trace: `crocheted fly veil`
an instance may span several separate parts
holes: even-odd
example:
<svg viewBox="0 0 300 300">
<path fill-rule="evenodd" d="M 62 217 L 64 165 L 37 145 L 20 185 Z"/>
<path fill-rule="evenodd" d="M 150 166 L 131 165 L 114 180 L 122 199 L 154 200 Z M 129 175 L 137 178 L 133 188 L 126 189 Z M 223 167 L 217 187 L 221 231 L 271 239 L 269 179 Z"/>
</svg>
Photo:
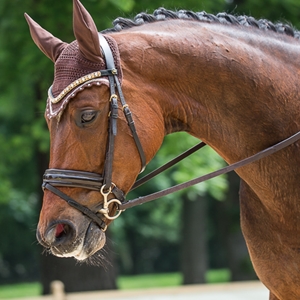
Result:
<svg viewBox="0 0 300 300">
<path fill-rule="evenodd" d="M 93 62 L 86 58 L 84 56 L 80 50 L 77 41 L 74 41 L 67 46 L 62 52 L 56 62 L 55 65 L 54 81 L 48 92 L 48 97 L 46 110 L 46 114 L 48 118 L 56 117 L 62 113 L 70 100 L 76 96 L 76 94 L 84 89 L 95 85 L 99 86 L 102 84 L 109 85 L 108 79 L 102 76 L 100 79 L 101 71 L 107 68 L 103 59 L 98 62 Z M 120 65 L 120 59 L 117 45 L 114 39 L 106 35 L 105 37 L 113 53 L 114 59 L 118 73 L 119 80 L 122 81 L 122 73 Z"/>
<path fill-rule="evenodd" d="M 44 29 L 34 21 L 26 13 L 25 16 L 29 25 L 32 38 L 42 52 L 52 60 L 55 64 L 54 80 L 52 86 L 49 88 L 46 112 L 47 118 L 53 118 L 61 114 L 69 102 L 76 94 L 84 89 L 95 85 L 99 86 L 103 84 L 108 85 L 108 78 L 101 75 L 101 70 L 106 69 L 105 60 L 102 53 L 99 41 L 99 34 L 92 18 L 86 10 L 78 0 L 74 0 L 73 5 L 73 28 L 76 40 L 69 44 L 63 42 Z M 113 54 L 115 65 L 117 69 L 119 82 L 122 82 L 122 73 L 120 65 L 120 59 L 117 44 L 113 38 L 109 36 L 104 36 L 108 43 Z"/>
</svg>

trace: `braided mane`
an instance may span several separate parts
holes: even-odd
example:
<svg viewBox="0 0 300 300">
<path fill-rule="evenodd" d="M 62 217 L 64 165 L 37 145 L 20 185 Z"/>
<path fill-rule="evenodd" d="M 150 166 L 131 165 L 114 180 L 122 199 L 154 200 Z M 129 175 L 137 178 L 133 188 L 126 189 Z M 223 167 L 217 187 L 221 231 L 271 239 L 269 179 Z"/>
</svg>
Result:
<svg viewBox="0 0 300 300">
<path fill-rule="evenodd" d="M 236 16 L 223 12 L 216 15 L 210 14 L 204 11 L 200 12 L 194 12 L 186 10 L 172 11 L 164 8 L 160 8 L 155 10 L 153 14 L 141 13 L 135 16 L 133 20 L 120 17 L 114 20 L 113 23 L 114 27 L 103 31 L 101 33 L 118 32 L 130 28 L 148 23 L 173 19 L 177 19 L 194 20 L 202 22 L 215 23 L 237 25 L 241 25 L 247 27 L 253 27 L 261 29 L 267 31 L 271 31 L 284 34 L 290 36 L 300 39 L 300 32 L 296 30 L 291 26 L 287 24 L 279 23 L 275 24 L 268 20 L 264 19 L 256 20 L 255 18 L 248 16 Z"/>
</svg>

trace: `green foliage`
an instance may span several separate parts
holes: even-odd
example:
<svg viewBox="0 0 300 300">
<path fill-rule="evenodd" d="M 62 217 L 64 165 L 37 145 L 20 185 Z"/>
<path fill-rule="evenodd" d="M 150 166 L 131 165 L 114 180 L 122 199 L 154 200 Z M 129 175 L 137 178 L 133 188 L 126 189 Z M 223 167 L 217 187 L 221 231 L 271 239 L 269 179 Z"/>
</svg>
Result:
<svg viewBox="0 0 300 300">
<path fill-rule="evenodd" d="M 109 0 L 109 2 L 116 6 L 119 9 L 123 11 L 129 13 L 127 12 L 131 12 L 133 7 L 134 7 L 135 1 L 133 0 Z"/>
<path fill-rule="evenodd" d="M 264 18 L 270 20 L 274 22 L 281 22 L 293 24 L 293 26 L 300 28 L 300 2 L 297 0 L 282 0 L 284 1 L 276 0 L 267 0 L 263 1 L 257 0 L 232 0 L 234 1 L 227 1 L 230 2 L 229 11 L 232 11 L 236 14 L 243 14 L 250 15 L 258 19 Z"/>
<path fill-rule="evenodd" d="M 8 282 L 12 280 L 27 280 L 31 278 L 35 278 L 38 267 L 37 261 L 35 257 L 38 247 L 32 247 L 36 245 L 35 238 L 34 225 L 36 221 L 35 207 L 37 202 L 37 197 L 33 194 L 28 196 L 27 194 L 18 190 L 10 189 L 7 198 L 7 203 L 0 203 L 0 218 L 1 238 L 2 242 L 0 244 L 0 274 L 1 282 Z"/>
<path fill-rule="evenodd" d="M 211 13 L 217 13 L 226 10 L 226 1 L 222 0 L 216 0 L 212 1 L 204 0 L 200 1 L 196 0 L 190 0 L 186 1 L 180 0 L 173 0 L 159 1 L 145 0 L 143 1 L 135 1 L 135 5 L 133 8 L 133 13 L 138 13 L 142 11 L 147 11 L 145 12 L 152 13 L 156 9 L 160 7 L 164 7 L 168 9 L 178 10 L 180 9 L 184 9 L 196 11 L 200 11 L 204 10 Z"/>
<path fill-rule="evenodd" d="M 134 274 L 154 272 L 166 272 L 179 270 L 176 261 L 176 257 L 178 257 L 178 243 L 180 235 L 181 220 L 180 215 L 181 202 L 176 199 L 160 199 L 155 202 L 149 203 L 124 212 L 109 228 L 113 233 L 114 246 L 118 262 L 122 273 L 130 274 Z M 176 262 L 170 265 L 170 261 Z M 167 255 L 168 259 L 164 259 Z"/>
<path fill-rule="evenodd" d="M 166 175 L 165 176 L 172 179 L 176 184 L 187 181 L 200 176 L 214 171 L 217 169 L 221 168 L 225 165 L 224 160 L 213 151 L 210 147 L 206 146 L 186 159 L 173 170 Z M 227 185 L 226 176 L 220 176 L 191 187 L 187 190 L 183 190 L 181 193 L 186 193 L 189 199 L 194 200 L 199 196 L 202 196 L 208 193 L 214 198 L 218 200 L 224 200 L 224 194 L 227 189 Z M 169 160 L 177 154 L 183 152 L 194 145 L 199 142 L 199 140 L 185 133 L 178 133 L 167 136 L 165 139 L 164 145 L 157 155 Z"/>
<path fill-rule="evenodd" d="M 182 219 L 181 215 L 182 203 L 181 199 L 183 194 L 187 194 L 190 200 L 196 200 L 198 196 L 202 196 L 207 193 L 214 197 L 218 200 L 222 200 L 227 187 L 227 182 L 225 176 L 221 176 L 209 181 L 143 205 L 134 208 L 126 211 L 110 226 L 113 231 L 116 251 L 122 271 L 126 273 L 148 273 L 157 270 L 161 272 L 174 271 L 178 269 L 178 262 L 169 264 L 172 260 L 165 260 L 164 256 L 174 257 L 175 261 L 179 254 L 179 246 L 181 238 Z M 128 196 L 129 199 L 157 191 L 210 172 L 224 166 L 224 161 L 207 146 L 199 152 L 186 159 L 177 166 L 153 179 L 142 187 L 132 192 Z M 166 137 L 163 146 L 147 168 L 146 172 L 149 172 L 196 144 L 198 140 L 185 133 L 176 133 Z M 126 248 L 126 255 L 123 253 Z"/>
</svg>

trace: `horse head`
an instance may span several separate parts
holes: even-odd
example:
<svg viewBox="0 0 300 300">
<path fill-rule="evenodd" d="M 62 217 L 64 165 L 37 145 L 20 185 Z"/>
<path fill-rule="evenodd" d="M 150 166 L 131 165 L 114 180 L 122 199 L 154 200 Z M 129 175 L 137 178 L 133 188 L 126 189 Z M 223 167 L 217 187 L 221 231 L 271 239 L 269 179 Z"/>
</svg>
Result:
<svg viewBox="0 0 300 300">
<path fill-rule="evenodd" d="M 148 119 L 161 124 L 161 117 L 158 113 L 142 116 L 144 101 L 140 99 L 134 83 L 123 79 L 118 46 L 113 38 L 99 34 L 93 19 L 78 0 L 74 0 L 73 27 L 76 40 L 69 44 L 55 37 L 40 26 L 27 15 L 25 16 L 29 25 L 32 38 L 41 51 L 55 63 L 54 81 L 49 90 L 45 117 L 49 128 L 51 145 L 49 168 L 44 175 L 44 197 L 37 232 L 38 241 L 56 256 L 71 257 L 83 260 L 91 256 L 104 246 L 106 226 L 115 218 L 117 207 L 131 187 L 143 167 L 154 155 L 160 146 L 164 135 L 155 125 L 146 134 L 141 119 Z M 126 104 L 120 85 L 129 91 L 125 95 L 137 101 Z M 157 143 L 150 142 L 154 136 Z M 128 105 L 132 106 L 132 114 Z"/>
</svg>

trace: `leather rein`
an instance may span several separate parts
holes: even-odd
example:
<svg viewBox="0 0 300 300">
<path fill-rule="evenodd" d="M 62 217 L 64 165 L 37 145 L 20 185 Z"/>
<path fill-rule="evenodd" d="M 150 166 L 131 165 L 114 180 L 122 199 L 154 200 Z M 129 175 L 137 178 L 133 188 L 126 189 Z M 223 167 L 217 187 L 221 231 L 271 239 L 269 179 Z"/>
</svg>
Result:
<svg viewBox="0 0 300 300">
<path fill-rule="evenodd" d="M 131 112 L 124 98 L 120 83 L 117 76 L 117 72 L 111 50 L 105 38 L 99 33 L 101 48 L 106 61 L 107 69 L 100 71 L 102 76 L 108 76 L 109 81 L 110 95 L 109 129 L 103 176 L 96 173 L 72 170 L 56 169 L 48 169 L 44 172 L 42 189 L 47 189 L 61 198 L 74 208 L 78 210 L 95 222 L 104 232 L 107 227 L 105 220 L 114 220 L 126 209 L 154 200 L 226 173 L 254 162 L 274 153 L 294 143 L 300 139 L 300 131 L 290 137 L 272 146 L 238 162 L 234 163 L 216 171 L 158 192 L 131 200 L 126 202 L 124 193 L 112 181 L 112 169 L 114 153 L 114 143 L 117 132 L 118 106 L 118 100 L 120 100 L 124 114 L 131 132 L 140 156 L 142 171 L 144 170 L 146 163 L 146 158 L 135 127 Z M 82 205 L 55 187 L 77 187 L 91 190 L 98 191 L 102 194 L 104 201 L 99 206 L 92 210 L 87 207 Z M 205 143 L 201 142 L 163 166 L 150 173 L 144 177 L 136 181 L 131 190 L 136 188 L 177 163 L 206 145 Z M 117 211 L 115 215 L 111 216 L 110 210 L 112 205 L 117 206 Z M 110 194 L 113 194 L 115 198 L 111 199 Z"/>
</svg>

